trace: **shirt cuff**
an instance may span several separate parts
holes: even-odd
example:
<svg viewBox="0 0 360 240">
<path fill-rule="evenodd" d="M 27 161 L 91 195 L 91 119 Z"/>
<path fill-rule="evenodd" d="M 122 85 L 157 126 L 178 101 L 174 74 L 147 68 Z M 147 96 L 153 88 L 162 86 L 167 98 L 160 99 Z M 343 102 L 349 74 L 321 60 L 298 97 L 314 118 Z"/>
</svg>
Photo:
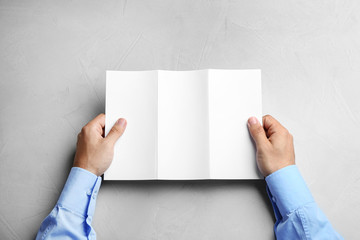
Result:
<svg viewBox="0 0 360 240">
<path fill-rule="evenodd" d="M 95 209 L 96 198 L 101 184 L 101 178 L 90 172 L 84 169 L 76 167 L 73 167 L 71 170 L 63 190 L 58 201 L 58 205 L 67 209 L 73 212 L 83 215 L 84 217 L 89 216 L 93 216 Z"/>
<path fill-rule="evenodd" d="M 271 200 L 273 205 L 276 205 L 282 217 L 287 215 L 302 206 L 310 202 L 315 202 L 309 190 L 296 165 L 292 165 L 281 169 L 271 174 L 265 178 L 268 187 L 271 194 Z"/>
</svg>

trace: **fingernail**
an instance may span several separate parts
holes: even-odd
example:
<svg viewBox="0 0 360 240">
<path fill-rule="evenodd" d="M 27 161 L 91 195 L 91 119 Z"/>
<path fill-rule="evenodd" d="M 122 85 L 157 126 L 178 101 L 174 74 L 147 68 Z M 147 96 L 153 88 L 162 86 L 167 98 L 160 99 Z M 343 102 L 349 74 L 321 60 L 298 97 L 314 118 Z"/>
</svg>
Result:
<svg viewBox="0 0 360 240">
<path fill-rule="evenodd" d="M 258 121 L 257 121 L 256 117 L 251 117 L 248 119 L 248 123 L 249 125 L 253 125 L 257 124 Z"/>
<path fill-rule="evenodd" d="M 119 124 L 119 126 L 123 128 L 123 126 L 124 128 L 126 124 L 126 120 L 122 118 L 120 118 L 119 120 L 118 118 L 117 124 Z"/>
</svg>

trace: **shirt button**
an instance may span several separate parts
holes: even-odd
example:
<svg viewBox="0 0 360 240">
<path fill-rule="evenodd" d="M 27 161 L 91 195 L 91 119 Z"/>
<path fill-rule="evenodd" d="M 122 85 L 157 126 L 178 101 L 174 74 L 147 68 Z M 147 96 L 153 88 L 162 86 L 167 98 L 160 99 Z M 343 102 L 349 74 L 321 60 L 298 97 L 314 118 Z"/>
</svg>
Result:
<svg viewBox="0 0 360 240">
<path fill-rule="evenodd" d="M 274 202 L 276 202 L 276 199 L 273 195 L 272 200 Z"/>
<path fill-rule="evenodd" d="M 89 190 L 91 189 L 87 190 L 86 194 L 89 196 L 91 195 L 91 190 Z"/>
</svg>

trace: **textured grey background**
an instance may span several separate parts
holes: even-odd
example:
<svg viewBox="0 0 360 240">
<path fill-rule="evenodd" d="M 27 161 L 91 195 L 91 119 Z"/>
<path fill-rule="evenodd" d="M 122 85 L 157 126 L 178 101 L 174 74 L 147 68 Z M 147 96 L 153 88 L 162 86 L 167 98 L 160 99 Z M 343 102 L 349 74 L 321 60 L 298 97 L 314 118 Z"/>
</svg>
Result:
<svg viewBox="0 0 360 240">
<path fill-rule="evenodd" d="M 104 112 L 105 98 L 105 70 L 130 70 L 161 69 L 182 70 L 206 68 L 261 68 L 263 72 L 263 110 L 279 119 L 294 134 L 297 163 L 315 198 L 337 230 L 347 239 L 358 239 L 360 212 L 360 149 L 359 145 L 360 127 L 360 67 L 360 1 L 353 0 L 296 1 L 292 0 L 270 1 L 196 1 L 192 0 L 180 1 L 28 1 L 0 0 L 0 239 L 29 239 L 34 237 L 42 220 L 54 206 L 65 182 L 74 155 L 76 136 L 84 124 L 100 112 Z M 225 181 L 161 182 L 105 182 L 101 188 L 93 224 L 100 239 L 273 239 L 273 215 L 263 181 Z"/>
</svg>

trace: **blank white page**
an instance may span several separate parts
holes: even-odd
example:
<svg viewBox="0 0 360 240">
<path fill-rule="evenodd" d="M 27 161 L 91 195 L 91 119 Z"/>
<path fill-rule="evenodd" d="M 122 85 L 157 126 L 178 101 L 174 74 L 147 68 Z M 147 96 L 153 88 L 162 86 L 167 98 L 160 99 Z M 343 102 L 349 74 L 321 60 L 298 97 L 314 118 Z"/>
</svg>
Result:
<svg viewBox="0 0 360 240">
<path fill-rule="evenodd" d="M 159 71 L 158 92 L 158 179 L 203 179 L 209 178 L 209 129 L 208 106 L 208 89 L 207 70 L 202 70 L 198 71 Z"/>
<path fill-rule="evenodd" d="M 261 70 L 209 70 L 209 112 L 210 156 L 210 177 L 213 179 L 259 179 L 260 177 L 256 167 L 255 148 L 251 140 L 247 127 L 247 121 L 250 116 L 255 116 L 261 121 L 262 112 L 261 93 Z"/>
<path fill-rule="evenodd" d="M 127 121 L 127 126 L 123 135 L 117 142 L 115 146 L 113 162 L 104 175 L 104 180 L 121 180 L 144 179 L 157 179 L 157 80 L 157 71 L 107 71 L 106 82 L 106 125 L 105 134 L 107 134 L 118 118 L 124 117 Z"/>
</svg>

